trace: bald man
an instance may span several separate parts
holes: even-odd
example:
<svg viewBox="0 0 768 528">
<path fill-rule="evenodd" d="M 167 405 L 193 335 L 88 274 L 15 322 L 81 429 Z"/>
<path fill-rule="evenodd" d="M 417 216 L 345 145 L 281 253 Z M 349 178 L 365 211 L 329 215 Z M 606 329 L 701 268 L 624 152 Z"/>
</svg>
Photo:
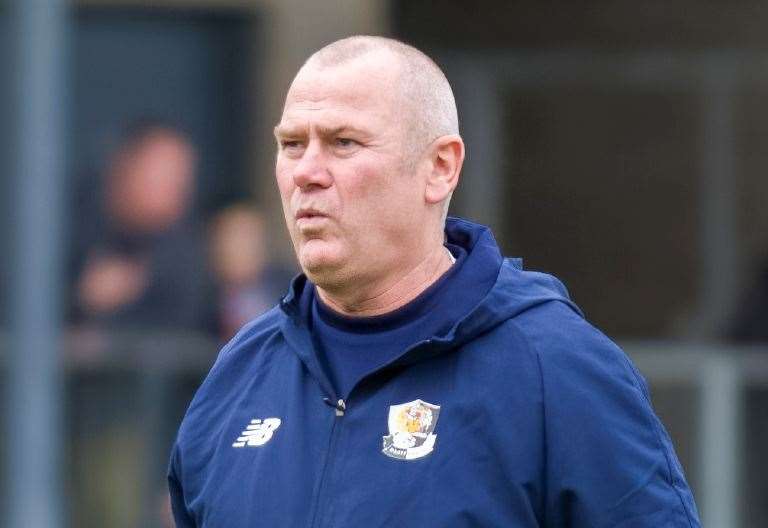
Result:
<svg viewBox="0 0 768 528">
<path fill-rule="evenodd" d="M 276 176 L 288 228 L 302 271 L 279 306 L 244 327 L 224 349 L 190 406 L 172 452 L 169 481 L 177 527 L 619 527 L 699 527 L 695 505 L 667 434 L 651 408 L 646 385 L 630 361 L 613 343 L 588 324 L 559 281 L 550 276 L 522 270 L 518 259 L 503 259 L 488 228 L 445 215 L 465 157 L 451 88 L 439 68 L 420 51 L 391 39 L 354 36 L 334 43 L 314 54 L 299 71 L 288 92 L 281 120 L 275 129 L 278 146 Z"/>
</svg>

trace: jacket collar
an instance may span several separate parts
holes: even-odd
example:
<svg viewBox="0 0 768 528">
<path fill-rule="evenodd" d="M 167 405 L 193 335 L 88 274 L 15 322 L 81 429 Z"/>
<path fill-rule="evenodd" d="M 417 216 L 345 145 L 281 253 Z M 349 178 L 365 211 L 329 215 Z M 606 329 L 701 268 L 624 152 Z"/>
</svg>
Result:
<svg viewBox="0 0 768 528">
<path fill-rule="evenodd" d="M 520 313 L 543 303 L 554 301 L 563 302 L 580 315 L 580 311 L 570 299 L 564 286 L 555 278 L 545 274 L 523 271 L 521 258 L 504 259 L 489 228 L 463 219 L 449 217 L 446 222 L 445 235 L 448 242 L 463 247 L 468 253 L 465 266 L 479 274 L 492 274 L 493 286 L 473 309 L 452 324 L 447 332 L 416 344 L 387 366 L 410 364 L 445 352 L 458 347 Z M 305 319 L 306 310 L 301 307 L 302 293 L 310 282 L 303 273 L 294 278 L 287 294 L 280 303 L 285 316 L 281 327 L 286 339 L 311 372 L 315 373 L 325 391 L 332 395 L 331 385 L 323 373 L 316 356 L 308 323 Z"/>
</svg>

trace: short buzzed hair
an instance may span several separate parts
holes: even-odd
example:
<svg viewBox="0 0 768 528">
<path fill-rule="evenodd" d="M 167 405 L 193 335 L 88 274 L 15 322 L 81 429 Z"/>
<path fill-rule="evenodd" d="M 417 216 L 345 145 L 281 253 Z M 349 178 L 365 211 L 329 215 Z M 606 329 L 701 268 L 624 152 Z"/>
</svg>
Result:
<svg viewBox="0 0 768 528">
<path fill-rule="evenodd" d="M 458 119 L 455 100 L 451 87 L 444 73 L 436 63 L 424 53 L 414 47 L 394 39 L 376 36 L 352 36 L 334 42 L 320 49 L 306 61 L 305 66 L 332 67 L 338 66 L 377 52 L 389 52 L 398 60 L 401 78 L 399 84 L 402 88 L 403 104 L 410 106 L 408 114 L 411 118 L 409 129 L 416 147 L 421 148 L 439 136 L 459 133 Z"/>
</svg>

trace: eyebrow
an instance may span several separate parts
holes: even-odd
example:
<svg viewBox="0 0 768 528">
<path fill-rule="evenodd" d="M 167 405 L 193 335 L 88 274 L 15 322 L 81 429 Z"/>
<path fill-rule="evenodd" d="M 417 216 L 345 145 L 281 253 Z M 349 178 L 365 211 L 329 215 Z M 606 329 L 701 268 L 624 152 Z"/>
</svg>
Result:
<svg viewBox="0 0 768 528">
<path fill-rule="evenodd" d="M 284 125 L 278 124 L 273 128 L 273 133 L 276 138 L 292 135 L 288 132 L 293 132 L 300 127 L 291 127 Z"/>
<path fill-rule="evenodd" d="M 353 133 L 367 136 L 369 133 L 362 129 L 351 125 L 343 125 L 335 127 L 328 127 L 318 126 L 317 128 L 321 136 L 335 136 L 344 133 Z M 294 126 L 277 124 L 274 129 L 274 134 L 276 138 L 294 136 L 305 133 L 306 127 L 302 126 Z"/>
<path fill-rule="evenodd" d="M 321 135 L 326 136 L 335 136 L 339 135 L 343 133 L 350 133 L 357 134 L 366 135 L 365 131 L 359 128 L 353 126 L 347 125 L 341 125 L 343 126 L 331 127 L 330 128 L 326 127 L 318 126 L 318 129 Z"/>
</svg>

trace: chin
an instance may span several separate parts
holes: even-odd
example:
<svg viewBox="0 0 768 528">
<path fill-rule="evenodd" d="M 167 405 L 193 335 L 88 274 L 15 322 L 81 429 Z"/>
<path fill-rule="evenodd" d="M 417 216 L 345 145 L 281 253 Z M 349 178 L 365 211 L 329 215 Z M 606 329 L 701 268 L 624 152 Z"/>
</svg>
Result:
<svg viewBox="0 0 768 528">
<path fill-rule="evenodd" d="M 343 267 L 341 259 L 327 248 L 311 247 L 304 246 L 299 255 L 299 263 L 302 269 L 307 276 L 313 283 L 321 285 L 329 281 L 333 281 L 333 277 L 339 276 Z"/>
<path fill-rule="evenodd" d="M 304 273 L 311 282 L 326 291 L 335 291 L 343 288 L 348 282 L 345 275 L 342 270 L 338 268 L 322 267 L 318 267 L 314 268 L 303 268 Z"/>
</svg>

